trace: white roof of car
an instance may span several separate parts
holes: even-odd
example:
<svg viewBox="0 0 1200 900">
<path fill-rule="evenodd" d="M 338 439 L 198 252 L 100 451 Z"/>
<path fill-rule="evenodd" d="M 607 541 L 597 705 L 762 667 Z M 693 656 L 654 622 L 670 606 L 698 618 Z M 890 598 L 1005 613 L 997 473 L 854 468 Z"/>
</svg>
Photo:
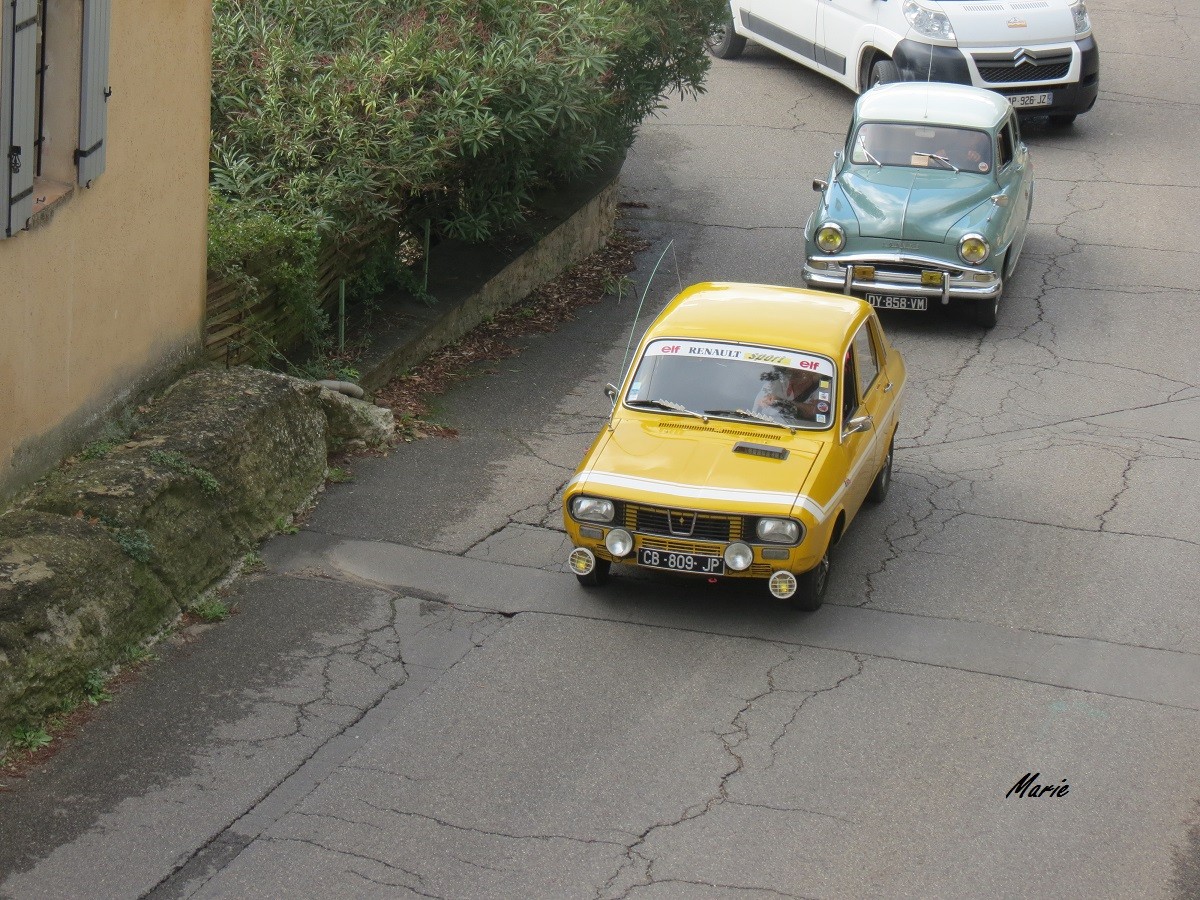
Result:
<svg viewBox="0 0 1200 900">
<path fill-rule="evenodd" d="M 863 120 L 901 122 L 927 122 L 931 124 L 984 128 L 992 128 L 1008 115 L 1010 104 L 1006 98 L 992 91 L 970 86 L 944 83 L 903 82 L 878 85 L 861 95 L 856 104 L 856 119 Z"/>
</svg>

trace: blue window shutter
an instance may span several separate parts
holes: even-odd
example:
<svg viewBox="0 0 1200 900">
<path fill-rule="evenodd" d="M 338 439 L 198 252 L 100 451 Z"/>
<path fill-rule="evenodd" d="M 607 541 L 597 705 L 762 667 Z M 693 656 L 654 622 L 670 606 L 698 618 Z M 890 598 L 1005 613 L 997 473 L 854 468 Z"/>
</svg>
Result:
<svg viewBox="0 0 1200 900">
<path fill-rule="evenodd" d="M 111 0 L 84 0 L 83 13 L 79 142 L 76 154 L 78 170 L 78 183 L 86 187 L 105 170 L 105 146 L 107 122 L 106 105 L 110 93 L 108 81 L 109 41 Z"/>
<path fill-rule="evenodd" d="M 37 0 L 3 0 L 3 24 L 0 30 L 0 68 L 4 69 L 0 77 L 0 202 L 0 237 L 8 237 L 25 228 L 32 213 L 36 152 L 35 145 L 35 81 L 37 30 Z"/>
</svg>

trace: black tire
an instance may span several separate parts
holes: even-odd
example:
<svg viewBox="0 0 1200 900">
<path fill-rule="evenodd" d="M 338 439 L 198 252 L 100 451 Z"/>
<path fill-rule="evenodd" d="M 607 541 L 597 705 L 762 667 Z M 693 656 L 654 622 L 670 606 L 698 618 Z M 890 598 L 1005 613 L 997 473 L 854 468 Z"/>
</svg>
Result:
<svg viewBox="0 0 1200 900">
<path fill-rule="evenodd" d="M 1077 114 L 1053 114 L 1048 116 L 1049 124 L 1054 127 L 1059 128 L 1063 128 L 1071 126 L 1077 118 Z"/>
<path fill-rule="evenodd" d="M 867 500 L 874 504 L 882 503 L 889 492 L 892 476 L 894 449 L 894 438 L 889 444 L 887 455 L 883 464 L 871 486 L 867 495 Z"/>
<path fill-rule="evenodd" d="M 608 582 L 612 563 L 608 560 L 596 559 L 594 569 L 586 575 L 577 574 L 576 576 L 580 584 L 586 587 L 600 587 Z"/>
<path fill-rule="evenodd" d="M 709 52 L 714 58 L 732 60 L 740 56 L 745 48 L 747 40 L 744 36 L 738 35 L 734 29 L 734 21 L 731 14 L 724 23 L 712 32 L 706 45 Z"/>
<path fill-rule="evenodd" d="M 986 329 L 994 327 L 997 323 L 1001 295 L 997 294 L 995 298 L 974 300 L 972 312 L 973 319 L 977 324 Z"/>
<path fill-rule="evenodd" d="M 897 69 L 894 63 L 889 59 L 883 59 L 875 62 L 871 68 L 868 81 L 868 88 L 874 87 L 879 84 L 885 84 L 897 82 L 901 80 Z"/>
<path fill-rule="evenodd" d="M 791 599 L 791 603 L 794 609 L 806 612 L 813 612 L 821 607 L 828 586 L 829 574 L 831 565 L 828 547 L 821 560 L 813 569 L 797 576 L 798 587 L 796 592 Z"/>
</svg>

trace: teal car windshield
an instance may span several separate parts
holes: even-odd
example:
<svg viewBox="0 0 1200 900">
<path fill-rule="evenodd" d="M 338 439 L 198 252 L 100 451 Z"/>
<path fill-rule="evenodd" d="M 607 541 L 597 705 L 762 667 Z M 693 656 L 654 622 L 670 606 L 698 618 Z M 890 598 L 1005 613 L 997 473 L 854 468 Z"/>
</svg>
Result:
<svg viewBox="0 0 1200 900">
<path fill-rule="evenodd" d="M 850 161 L 856 165 L 897 166 L 970 172 L 986 174 L 991 172 L 994 160 L 991 136 L 986 131 L 950 126 L 869 122 L 861 125 L 853 141 Z"/>
<path fill-rule="evenodd" d="M 627 407 L 645 411 L 665 411 L 701 416 L 770 422 L 792 428 L 827 429 L 834 421 L 836 368 L 828 358 L 795 350 L 694 339 L 667 339 L 654 341 L 646 347 L 624 400 Z"/>
</svg>

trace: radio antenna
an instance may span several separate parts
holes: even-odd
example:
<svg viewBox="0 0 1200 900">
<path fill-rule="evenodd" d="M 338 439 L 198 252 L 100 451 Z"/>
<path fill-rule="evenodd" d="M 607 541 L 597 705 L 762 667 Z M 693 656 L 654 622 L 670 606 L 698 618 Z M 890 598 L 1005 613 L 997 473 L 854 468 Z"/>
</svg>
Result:
<svg viewBox="0 0 1200 900">
<path fill-rule="evenodd" d="M 933 46 L 930 44 L 929 59 L 927 70 L 927 79 L 926 84 L 927 88 L 926 93 L 926 100 L 925 119 L 928 120 L 929 116 L 929 108 L 930 94 L 929 87 L 931 82 L 933 51 Z"/>
<path fill-rule="evenodd" d="M 673 245 L 674 241 L 673 237 L 664 249 L 658 260 L 644 289 L 636 311 L 623 361 L 621 366 L 622 382 L 635 332 L 638 318 L 655 276 L 667 252 Z"/>
</svg>

